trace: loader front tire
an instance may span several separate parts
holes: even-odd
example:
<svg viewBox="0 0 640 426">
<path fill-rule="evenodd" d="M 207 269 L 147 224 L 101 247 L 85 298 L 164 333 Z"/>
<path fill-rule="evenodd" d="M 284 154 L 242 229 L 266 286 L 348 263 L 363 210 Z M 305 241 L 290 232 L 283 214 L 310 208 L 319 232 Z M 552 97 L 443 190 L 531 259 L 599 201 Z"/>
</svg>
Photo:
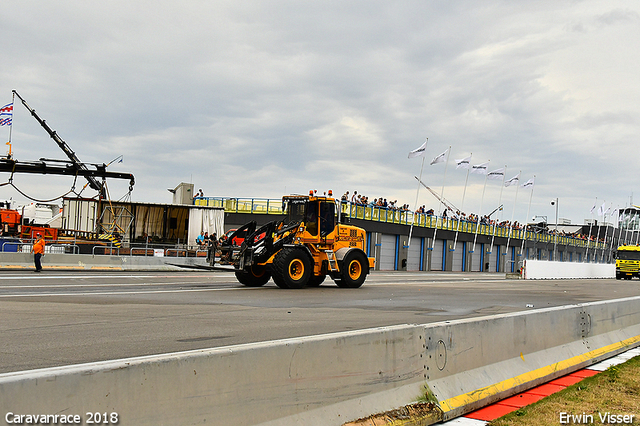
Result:
<svg viewBox="0 0 640 426">
<path fill-rule="evenodd" d="M 367 257 L 362 251 L 356 250 L 352 250 L 347 253 L 342 262 L 341 271 L 341 280 L 336 280 L 337 285 L 342 288 L 358 288 L 362 286 L 369 272 L 369 265 Z"/>
<path fill-rule="evenodd" d="M 235 274 L 238 281 L 242 284 L 249 287 L 259 287 L 265 285 L 269 280 L 271 276 L 264 266 L 253 265 L 246 271 L 236 271 Z"/>
<path fill-rule="evenodd" d="M 294 247 L 285 247 L 277 253 L 273 261 L 274 275 L 274 280 L 278 286 L 282 288 L 297 289 L 307 287 L 313 272 L 312 267 L 312 262 L 309 255 L 302 249 Z"/>
</svg>

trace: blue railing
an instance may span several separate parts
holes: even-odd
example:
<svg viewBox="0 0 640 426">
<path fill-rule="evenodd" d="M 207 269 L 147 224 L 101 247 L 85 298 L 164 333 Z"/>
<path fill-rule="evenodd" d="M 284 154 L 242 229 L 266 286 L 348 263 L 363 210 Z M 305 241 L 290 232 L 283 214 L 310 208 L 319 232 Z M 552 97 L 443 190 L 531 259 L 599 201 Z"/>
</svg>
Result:
<svg viewBox="0 0 640 426">
<path fill-rule="evenodd" d="M 360 205 L 349 202 L 340 202 L 341 213 L 353 218 L 372 221 L 398 224 L 432 228 L 436 228 L 440 230 L 459 231 L 463 233 L 476 233 L 476 222 L 441 217 L 408 211 L 397 210 L 376 206 L 368 206 Z M 194 200 L 194 205 L 224 208 L 226 213 L 273 214 L 280 215 L 284 213 L 282 199 L 238 198 L 212 197 L 199 197 Z M 492 236 L 515 239 L 525 239 L 529 241 L 553 243 L 556 237 L 553 233 L 538 233 L 521 229 L 511 229 L 505 226 L 483 224 L 481 223 L 477 233 L 481 235 Z M 601 249 L 606 248 L 605 243 L 592 241 L 575 237 L 558 235 L 557 244 Z"/>
</svg>

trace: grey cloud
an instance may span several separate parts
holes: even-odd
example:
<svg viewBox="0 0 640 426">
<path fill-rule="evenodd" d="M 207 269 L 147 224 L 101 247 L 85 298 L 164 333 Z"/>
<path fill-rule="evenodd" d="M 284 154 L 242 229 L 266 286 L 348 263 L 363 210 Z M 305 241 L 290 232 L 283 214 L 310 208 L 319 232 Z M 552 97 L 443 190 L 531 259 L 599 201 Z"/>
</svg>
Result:
<svg viewBox="0 0 640 426">
<path fill-rule="evenodd" d="M 428 159 L 452 145 L 452 158 L 472 151 L 475 163 L 491 159 L 495 168 L 508 164 L 508 174 L 538 175 L 540 185 L 536 190 L 542 211 L 551 195 L 575 198 L 565 214 L 579 222 L 595 196 L 613 191 L 603 180 L 590 178 L 588 173 L 598 167 L 614 172 L 637 131 L 637 106 L 613 96 L 619 85 L 627 85 L 629 95 L 639 90 L 632 79 L 612 70 L 600 84 L 597 99 L 590 79 L 600 77 L 579 53 L 624 49 L 623 65 L 637 68 L 637 30 L 626 24 L 637 19 L 638 5 L 620 0 L 602 6 L 598 1 L 517 3 L 501 1 L 440 3 L 409 1 L 310 2 L 282 1 L 241 3 L 232 1 L 136 2 L 61 1 L 44 5 L 11 1 L 0 18 L 4 30 L 13 37 L 2 53 L 3 62 L 12 66 L 0 68 L 0 96 L 9 97 L 15 87 L 86 161 L 107 161 L 123 153 L 126 162 L 118 164 L 138 177 L 134 198 L 144 201 L 170 200 L 166 189 L 191 178 L 210 195 L 249 197 L 280 197 L 283 191 L 305 193 L 308 189 L 358 190 L 372 197 L 397 198 L 401 204 L 414 202 L 420 160 L 407 160 L 406 155 L 429 137 Z M 62 155 L 24 110 L 15 113 L 14 139 L 19 159 Z M 465 176 L 449 168 L 446 185 L 452 200 L 460 199 Z M 442 182 L 443 167 L 425 167 L 423 179 L 436 188 Z M 480 204 L 481 185 L 476 179 L 465 203 L 476 210 Z M 633 189 L 631 181 L 613 179 L 620 201 Z M 626 38 L 624 46 L 609 35 L 598 38 L 610 26 Z M 435 204 L 423 192 L 419 204 Z M 525 203 L 519 194 L 518 207 L 526 212 Z M 495 184 L 486 195 L 497 198 Z M 495 204 L 495 199 L 486 198 L 485 206 Z M 606 156 L 594 147 L 606 147 Z"/>
</svg>

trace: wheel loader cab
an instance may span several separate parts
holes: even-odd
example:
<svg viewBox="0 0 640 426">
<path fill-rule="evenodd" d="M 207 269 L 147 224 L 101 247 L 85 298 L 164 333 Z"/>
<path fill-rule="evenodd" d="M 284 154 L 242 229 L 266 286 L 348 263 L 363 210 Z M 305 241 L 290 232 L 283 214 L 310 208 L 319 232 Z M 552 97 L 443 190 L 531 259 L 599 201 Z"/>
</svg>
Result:
<svg viewBox="0 0 640 426">
<path fill-rule="evenodd" d="M 325 242 L 326 238 L 332 234 L 336 227 L 336 205 L 334 200 L 322 197 L 292 197 L 285 199 L 286 213 L 286 223 L 289 224 L 297 222 L 304 224 L 305 235 L 305 242 L 311 242 L 310 239 L 316 240 L 316 242 Z"/>
</svg>

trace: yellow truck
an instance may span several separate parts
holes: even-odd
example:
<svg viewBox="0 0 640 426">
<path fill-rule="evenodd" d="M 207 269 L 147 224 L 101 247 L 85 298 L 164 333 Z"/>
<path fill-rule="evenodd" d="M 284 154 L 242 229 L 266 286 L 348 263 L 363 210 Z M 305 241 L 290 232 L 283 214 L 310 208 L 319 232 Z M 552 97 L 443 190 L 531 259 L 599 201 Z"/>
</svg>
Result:
<svg viewBox="0 0 640 426">
<path fill-rule="evenodd" d="M 256 222 L 252 221 L 242 226 L 232 233 L 220 246 L 221 254 L 218 265 L 233 265 L 237 280 L 245 286 L 256 287 L 264 285 L 272 278 L 278 287 L 290 289 L 310 287 L 318 287 L 328 275 L 338 287 L 357 288 L 363 284 L 370 270 L 374 268 L 375 260 L 367 256 L 365 251 L 366 233 L 364 229 L 338 221 L 339 208 L 331 193 L 327 196 L 315 196 L 313 190 L 308 196 L 298 195 L 285 196 L 282 200 L 285 216 L 284 221 L 272 221 L 256 229 Z M 240 245 L 234 244 L 233 241 L 243 241 Z"/>
<path fill-rule="evenodd" d="M 636 245 L 624 245 L 618 247 L 616 253 L 616 279 L 630 279 L 634 276 L 640 278 L 640 246 Z"/>
</svg>

